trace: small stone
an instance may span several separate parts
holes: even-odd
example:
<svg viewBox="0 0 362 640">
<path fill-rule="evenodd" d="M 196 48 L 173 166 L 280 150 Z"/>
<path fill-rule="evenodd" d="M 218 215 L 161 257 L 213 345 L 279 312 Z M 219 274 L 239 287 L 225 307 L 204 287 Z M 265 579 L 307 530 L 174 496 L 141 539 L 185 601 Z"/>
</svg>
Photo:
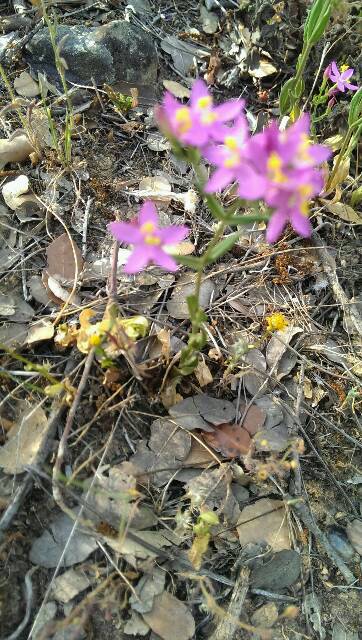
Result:
<svg viewBox="0 0 362 640">
<path fill-rule="evenodd" d="M 351 544 L 357 553 L 362 556 L 362 521 L 355 518 L 352 522 L 347 525 L 347 532 L 348 538 Z"/>
<path fill-rule="evenodd" d="M 278 608 L 274 602 L 269 602 L 258 609 L 253 613 L 251 617 L 251 621 L 254 626 L 269 628 L 274 625 L 278 618 Z"/>
<path fill-rule="evenodd" d="M 218 29 L 218 16 L 214 13 L 209 11 L 202 5 L 200 11 L 200 16 L 202 25 L 202 29 L 204 33 L 211 34 L 215 33 Z"/>
<path fill-rule="evenodd" d="M 93 28 L 82 25 L 71 26 L 65 25 L 57 26 L 56 43 L 62 42 L 61 55 L 67 66 L 65 73 L 67 79 L 77 84 L 92 84 L 92 77 L 97 85 L 112 84 L 122 81 L 147 85 L 155 84 L 157 77 L 157 53 L 152 36 L 129 22 L 122 20 L 116 20 L 107 24 Z M 45 73 L 53 81 L 59 83 L 59 77 L 55 66 L 54 55 L 48 28 L 42 28 L 30 41 L 27 46 L 27 57 L 34 73 L 40 72 Z"/>
<path fill-rule="evenodd" d="M 352 559 L 355 554 L 353 547 L 349 543 L 346 535 L 344 531 L 341 529 L 334 528 L 327 535 L 329 541 L 331 545 L 335 550 L 343 559 L 344 561 L 348 562 Z"/>
<path fill-rule="evenodd" d="M 33 629 L 31 637 L 32 637 L 32 640 L 36 640 L 42 637 L 42 630 L 45 625 L 46 624 L 55 618 L 57 611 L 57 606 L 55 602 L 50 601 L 42 607 L 40 611 L 39 616 L 37 616 L 36 623 Z"/>
<path fill-rule="evenodd" d="M 300 575 L 301 565 L 300 555 L 295 550 L 284 550 L 274 554 L 270 560 L 264 564 L 254 569 L 251 575 L 251 582 L 254 588 L 259 588 L 277 592 L 288 587 L 297 581 Z"/>
</svg>

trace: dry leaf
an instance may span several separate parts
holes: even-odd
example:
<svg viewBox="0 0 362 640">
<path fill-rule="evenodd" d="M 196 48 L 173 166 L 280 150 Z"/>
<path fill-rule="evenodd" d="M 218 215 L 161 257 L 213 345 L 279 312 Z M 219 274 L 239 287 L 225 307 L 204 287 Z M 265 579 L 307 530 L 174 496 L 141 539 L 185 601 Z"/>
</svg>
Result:
<svg viewBox="0 0 362 640">
<path fill-rule="evenodd" d="M 342 184 L 349 174 L 350 162 L 350 156 L 346 156 L 340 163 L 337 171 L 334 176 L 332 181 L 327 181 L 327 193 L 331 193 L 336 189 L 338 185 Z M 339 161 L 340 154 L 334 157 L 333 163 L 333 167 L 331 172 L 332 174 L 335 167 Z"/>
<path fill-rule="evenodd" d="M 195 250 L 195 246 L 192 242 L 184 241 L 175 246 L 172 246 L 172 255 L 177 256 L 190 255 Z M 167 246 L 166 249 L 167 251 Z"/>
<path fill-rule="evenodd" d="M 277 73 L 277 69 L 269 60 L 265 58 L 261 58 L 259 62 L 259 66 L 255 68 L 248 68 L 248 72 L 250 76 L 260 79 L 266 77 L 275 73 Z"/>
<path fill-rule="evenodd" d="M 27 345 L 32 345 L 36 343 L 51 339 L 54 335 L 54 327 L 53 323 L 46 319 L 41 319 L 30 326 L 27 336 L 26 341 Z"/>
<path fill-rule="evenodd" d="M 28 72 L 24 71 L 14 80 L 14 88 L 18 94 L 24 97 L 34 97 L 40 94 L 40 90 L 37 82 L 34 81 Z"/>
<path fill-rule="evenodd" d="M 341 219 L 349 223 L 358 224 L 358 225 L 362 224 L 362 218 L 352 207 L 341 202 L 335 202 L 333 203 L 325 199 L 321 199 L 321 201 L 332 214 L 337 216 Z"/>
<path fill-rule="evenodd" d="M 278 365 L 286 351 L 288 350 L 288 346 L 294 336 L 303 332 L 302 328 L 289 325 L 283 329 L 274 332 L 266 348 L 266 360 L 269 367 L 276 373 L 279 380 L 278 371 Z M 283 372 L 281 377 L 286 374 Z"/>
<path fill-rule="evenodd" d="M 197 366 L 194 371 L 194 374 L 201 388 L 209 384 L 213 381 L 213 377 L 209 368 L 206 364 L 203 359 L 200 359 Z"/>
<path fill-rule="evenodd" d="M 211 433 L 204 433 L 203 438 L 208 446 L 219 452 L 225 457 L 232 458 L 247 454 L 250 448 L 251 442 L 251 438 L 248 432 L 244 428 L 237 424 L 224 423 L 220 425 Z"/>
<path fill-rule="evenodd" d="M 70 240 L 68 234 L 64 233 L 53 240 L 53 241 L 47 248 L 47 271 L 48 275 L 59 280 L 64 284 L 68 284 L 72 285 L 76 276 L 80 274 L 83 266 L 83 259 L 80 251 L 75 242 Z"/>
<path fill-rule="evenodd" d="M 340 149 L 343 143 L 344 137 L 342 134 L 337 134 L 329 138 L 324 141 L 324 144 L 330 147 L 332 151 L 336 151 Z"/>
<path fill-rule="evenodd" d="M 49 277 L 45 270 L 42 275 L 42 281 L 46 290 L 46 292 L 50 300 L 61 306 L 68 300 L 72 304 L 78 306 L 82 303 L 80 299 L 75 293 L 69 300 L 70 291 L 66 289 L 60 284 L 56 278 L 50 276 Z"/>
<path fill-rule="evenodd" d="M 39 406 L 32 407 L 24 401 L 20 405 L 20 414 L 14 426 L 8 433 L 8 440 L 0 449 L 0 466 L 6 474 L 16 474 L 24 472 L 26 465 L 35 465 L 42 450 L 48 435 L 48 421 L 44 410 Z"/>
<path fill-rule="evenodd" d="M 26 203 L 31 202 L 39 203 L 36 196 L 28 192 L 29 190 L 29 181 L 27 175 L 20 175 L 15 179 L 5 184 L 2 189 L 3 198 L 8 207 L 14 211 Z"/>
<path fill-rule="evenodd" d="M 241 546 L 244 546 L 249 543 L 255 543 L 264 541 L 268 543 L 274 551 L 280 551 L 286 549 L 290 549 L 290 545 L 288 525 L 284 503 L 278 500 L 272 500 L 268 498 L 262 498 L 255 503 L 247 506 L 242 511 L 238 523 L 237 529 Z"/>
<path fill-rule="evenodd" d="M 164 640 L 189 640 L 193 637 L 195 630 L 195 622 L 187 606 L 171 594 L 165 591 L 162 594 L 155 596 L 152 611 L 142 614 L 145 621 L 150 627 L 154 633 Z"/>
<path fill-rule="evenodd" d="M 179 99 L 188 98 L 189 98 L 191 94 L 190 89 L 189 89 L 178 82 L 177 81 L 169 80 L 164 80 L 163 85 L 167 91 L 168 91 L 175 97 Z"/>
<path fill-rule="evenodd" d="M 168 203 L 172 200 L 181 203 L 184 207 L 185 211 L 189 213 L 194 214 L 196 210 L 196 206 L 199 201 L 199 196 L 195 190 L 191 189 L 184 193 L 175 193 L 165 188 L 167 181 L 163 178 L 158 177 L 156 178 L 143 179 L 142 184 L 146 181 L 146 188 L 128 191 L 127 193 L 142 199 L 152 199 L 161 202 Z M 150 184 L 157 184 L 157 189 L 150 188 Z M 161 190 L 159 187 L 161 184 Z"/>
<path fill-rule="evenodd" d="M 236 411 L 235 407 L 230 401 L 213 398 L 204 394 L 201 394 L 188 398 L 170 408 L 169 412 L 175 422 L 184 428 L 191 431 L 197 429 L 209 432 L 213 431 L 212 425 L 219 425 L 234 420 Z"/>
<path fill-rule="evenodd" d="M 12 136 L 8 139 L 0 139 L 0 170 L 2 170 L 6 164 L 22 162 L 27 159 L 34 150 L 26 134 L 23 130 L 18 130 L 12 134 Z"/>
</svg>

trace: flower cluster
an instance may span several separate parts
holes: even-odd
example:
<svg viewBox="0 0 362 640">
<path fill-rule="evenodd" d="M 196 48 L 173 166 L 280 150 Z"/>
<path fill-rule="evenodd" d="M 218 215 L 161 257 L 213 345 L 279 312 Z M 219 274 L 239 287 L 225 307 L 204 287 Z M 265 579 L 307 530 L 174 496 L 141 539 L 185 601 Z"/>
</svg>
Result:
<svg viewBox="0 0 362 640">
<path fill-rule="evenodd" d="M 199 79 L 193 84 L 189 104 L 185 105 L 166 92 L 162 104 L 156 109 L 156 116 L 160 129 L 172 140 L 183 146 L 197 148 L 203 157 L 216 167 L 203 189 L 207 193 L 214 193 L 236 182 L 239 196 L 248 200 L 262 199 L 272 211 L 266 234 L 267 242 L 276 242 L 289 222 L 299 235 L 306 237 L 310 235 L 312 230 L 308 215 L 309 211 L 309 201 L 320 192 L 323 186 L 323 178 L 319 165 L 329 157 L 330 151 L 324 146 L 312 143 L 309 137 L 310 119 L 306 114 L 284 131 L 280 131 L 275 121 L 262 132 L 251 136 L 244 113 L 244 100 L 230 100 L 216 107 L 205 83 Z M 134 245 L 134 249 L 126 265 L 125 272 L 135 273 L 143 269 L 147 264 L 155 263 L 173 272 L 177 267 L 176 263 L 167 251 L 167 245 L 174 245 L 182 241 L 188 234 L 188 227 L 178 226 L 159 228 L 155 206 L 150 202 L 146 202 L 141 209 L 138 221 L 129 223 L 115 222 L 108 225 L 109 230 L 120 241 Z M 349 71 L 341 74 L 337 86 L 354 86 L 345 81 L 350 77 Z M 335 74 L 333 63 L 331 71 Z"/>
<path fill-rule="evenodd" d="M 325 70 L 324 75 L 325 78 L 329 78 L 336 86 L 329 91 L 331 96 L 333 91 L 334 93 L 339 92 L 337 91 L 344 93 L 346 88 L 352 91 L 358 90 L 358 86 L 350 83 L 349 80 L 354 73 L 354 69 L 350 68 L 346 65 L 342 65 L 339 71 L 336 61 L 332 61 Z"/>
</svg>

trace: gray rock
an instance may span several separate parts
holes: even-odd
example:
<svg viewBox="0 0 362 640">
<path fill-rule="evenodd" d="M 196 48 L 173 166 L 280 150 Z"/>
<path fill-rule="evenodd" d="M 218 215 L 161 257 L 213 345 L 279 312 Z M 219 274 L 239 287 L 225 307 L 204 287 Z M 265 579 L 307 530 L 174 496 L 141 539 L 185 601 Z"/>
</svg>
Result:
<svg viewBox="0 0 362 640">
<path fill-rule="evenodd" d="M 251 577 L 251 583 L 254 588 L 260 588 L 278 592 L 288 587 L 297 581 L 300 575 L 301 565 L 300 556 L 295 550 L 283 550 L 276 553 L 272 556 L 271 560 L 253 570 Z"/>
<path fill-rule="evenodd" d="M 337 553 L 347 562 L 351 560 L 355 554 L 354 550 L 348 540 L 347 536 L 342 529 L 331 529 L 328 533 L 328 538 L 330 543 Z"/>
<path fill-rule="evenodd" d="M 116 20 L 102 26 L 91 28 L 82 25 L 72 26 L 59 26 L 57 30 L 57 43 L 61 42 L 61 55 L 67 66 L 66 77 L 69 81 L 80 84 L 92 84 L 92 77 L 97 84 L 113 84 L 120 81 L 132 83 L 146 84 L 154 84 L 157 77 L 157 54 L 152 37 L 141 29 L 126 21 Z M 45 73 L 53 80 L 59 82 L 58 74 L 55 67 L 54 56 L 48 28 L 44 28 L 37 33 L 27 45 L 27 57 L 34 73 L 40 72 Z"/>
</svg>

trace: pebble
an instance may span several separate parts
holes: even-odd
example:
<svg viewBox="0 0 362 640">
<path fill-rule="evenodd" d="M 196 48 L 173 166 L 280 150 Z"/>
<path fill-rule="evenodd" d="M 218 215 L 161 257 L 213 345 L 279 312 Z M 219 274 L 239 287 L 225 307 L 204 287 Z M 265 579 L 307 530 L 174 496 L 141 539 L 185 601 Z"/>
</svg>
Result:
<svg viewBox="0 0 362 640">
<path fill-rule="evenodd" d="M 295 550 L 284 550 L 275 553 L 269 561 L 253 570 L 251 576 L 251 583 L 254 588 L 260 588 L 277 592 L 288 587 L 294 583 L 299 579 L 301 567 L 301 561 L 300 556 Z"/>
<path fill-rule="evenodd" d="M 352 559 L 355 554 L 354 549 L 348 541 L 347 536 L 343 530 L 335 528 L 329 531 L 327 535 L 329 541 L 331 545 L 344 561 L 348 562 Z"/>
</svg>

